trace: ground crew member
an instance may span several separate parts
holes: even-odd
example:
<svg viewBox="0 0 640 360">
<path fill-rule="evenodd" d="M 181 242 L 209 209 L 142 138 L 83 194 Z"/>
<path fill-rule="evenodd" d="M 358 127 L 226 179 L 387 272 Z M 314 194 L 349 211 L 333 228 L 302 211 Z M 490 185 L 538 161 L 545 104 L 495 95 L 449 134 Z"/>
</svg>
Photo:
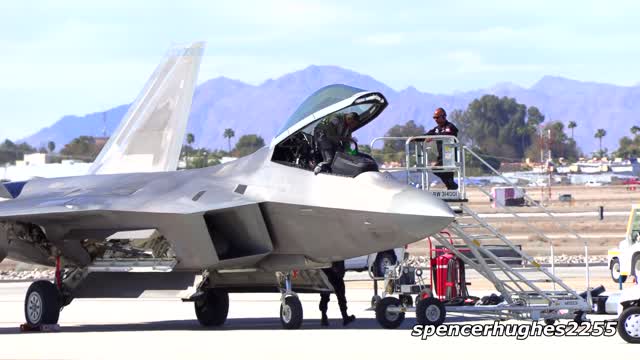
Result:
<svg viewBox="0 0 640 360">
<path fill-rule="evenodd" d="M 343 114 L 335 114 L 321 121 L 314 130 L 314 135 L 322 160 L 313 171 L 316 175 L 321 172 L 329 170 L 336 152 L 343 151 L 350 146 L 352 132 L 356 128 L 359 123 L 359 118 L 358 114 L 354 112 Z"/>
<path fill-rule="evenodd" d="M 345 294 L 345 282 L 344 284 L 345 266 L 344 261 L 340 261 L 336 262 L 333 262 L 331 267 L 322 269 L 335 291 L 335 295 L 336 295 L 343 320 L 343 326 L 347 326 L 351 322 L 355 321 L 355 315 L 347 315 L 347 302 Z M 328 326 L 329 324 L 327 314 L 328 304 L 330 300 L 330 292 L 321 292 L 321 298 L 319 308 L 322 314 L 321 323 L 322 326 Z"/>
<path fill-rule="evenodd" d="M 425 135 L 450 135 L 458 137 L 458 128 L 446 119 L 446 111 L 442 108 L 437 108 L 434 113 L 433 118 L 436 122 L 437 126 L 427 132 Z M 447 188 L 449 190 L 458 190 L 458 184 L 453 180 L 454 176 L 454 172 L 438 172 L 434 174 L 440 178 Z M 436 140 L 437 144 L 436 146 L 438 154 L 437 159 L 433 166 L 443 166 L 443 148 L 442 141 Z"/>
</svg>

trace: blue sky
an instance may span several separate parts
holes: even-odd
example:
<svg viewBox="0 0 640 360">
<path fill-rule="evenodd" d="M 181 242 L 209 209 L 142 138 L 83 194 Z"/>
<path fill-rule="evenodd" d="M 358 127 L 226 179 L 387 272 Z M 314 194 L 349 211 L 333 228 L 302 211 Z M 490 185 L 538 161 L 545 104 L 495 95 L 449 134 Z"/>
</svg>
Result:
<svg viewBox="0 0 640 360">
<path fill-rule="evenodd" d="M 586 81 L 604 82 L 630 86 L 640 83 L 640 46 L 639 1 L 512 1 L 494 0 L 472 1 L 301 1 L 285 0 L 263 1 L 206 1 L 36 0 L 20 2 L 11 0 L 0 2 L 0 138 L 20 138 L 51 124 L 64 115 L 95 112 L 132 101 L 171 43 L 205 40 L 207 44 L 199 78 L 199 82 L 221 75 L 255 84 L 311 65 L 337 65 L 370 75 L 396 89 L 412 85 L 422 91 L 446 93 L 476 89 L 507 81 L 528 87 L 544 75 L 556 75 Z"/>
</svg>

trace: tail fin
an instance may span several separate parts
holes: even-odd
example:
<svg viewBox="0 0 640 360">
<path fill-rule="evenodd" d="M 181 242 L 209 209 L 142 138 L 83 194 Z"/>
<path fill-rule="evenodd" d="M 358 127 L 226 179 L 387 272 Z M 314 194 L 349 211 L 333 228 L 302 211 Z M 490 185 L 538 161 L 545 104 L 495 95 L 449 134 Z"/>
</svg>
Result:
<svg viewBox="0 0 640 360">
<path fill-rule="evenodd" d="M 148 172 L 176 170 L 185 134 L 198 72 L 204 48 L 204 42 L 198 42 L 185 46 L 175 47 L 169 50 L 163 61 L 156 69 L 137 98 L 132 104 L 115 132 L 111 137 L 89 170 L 89 174 L 107 174 L 137 172 Z"/>
</svg>

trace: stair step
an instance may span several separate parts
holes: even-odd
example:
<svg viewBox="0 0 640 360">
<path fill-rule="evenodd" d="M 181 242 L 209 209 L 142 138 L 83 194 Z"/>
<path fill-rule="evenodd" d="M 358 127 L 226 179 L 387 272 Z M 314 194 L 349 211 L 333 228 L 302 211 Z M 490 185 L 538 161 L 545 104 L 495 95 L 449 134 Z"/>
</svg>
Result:
<svg viewBox="0 0 640 360">
<path fill-rule="evenodd" d="M 493 234 L 479 234 L 477 235 L 466 235 L 469 239 L 476 240 L 481 240 L 500 239 L 497 237 Z"/>
<path fill-rule="evenodd" d="M 512 270 L 514 269 L 509 267 L 514 266 L 519 266 L 517 265 L 508 265 L 505 267 L 498 266 L 493 263 L 494 262 L 489 259 L 485 259 L 485 260 L 488 264 L 487 265 L 489 270 L 493 271 L 494 273 L 499 272 L 519 273 L 520 271 L 516 270 Z M 477 261 L 472 261 L 474 265 L 480 266 L 484 266 L 477 262 Z M 525 272 L 527 271 L 522 271 Z"/>
<path fill-rule="evenodd" d="M 518 283 L 528 283 L 526 282 L 535 283 L 553 283 L 553 280 L 551 279 L 527 279 L 526 281 L 518 279 L 500 279 L 498 280 L 503 282 Z"/>
<path fill-rule="evenodd" d="M 482 224 L 476 223 L 457 223 L 456 226 L 460 228 L 476 228 L 480 227 L 481 228 L 483 227 Z"/>
<path fill-rule="evenodd" d="M 524 268 L 513 268 L 513 271 L 521 273 L 520 272 L 524 273 L 525 272 L 538 272 L 543 273 L 538 269 L 540 268 L 531 267 L 528 267 Z"/>
</svg>

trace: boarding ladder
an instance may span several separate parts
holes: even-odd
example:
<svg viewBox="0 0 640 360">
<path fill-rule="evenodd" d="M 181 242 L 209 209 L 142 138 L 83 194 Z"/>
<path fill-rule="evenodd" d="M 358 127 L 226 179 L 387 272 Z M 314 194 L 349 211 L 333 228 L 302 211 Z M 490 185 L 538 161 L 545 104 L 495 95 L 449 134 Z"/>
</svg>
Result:
<svg viewBox="0 0 640 360">
<path fill-rule="evenodd" d="M 374 139 L 371 144 L 372 150 L 377 142 L 404 142 L 405 160 L 403 166 L 381 169 L 385 171 L 404 172 L 408 184 L 430 192 L 435 196 L 447 201 L 456 214 L 456 218 L 445 231 L 431 236 L 434 242 L 452 252 L 469 267 L 488 280 L 505 299 L 507 306 L 493 307 L 486 313 L 498 313 L 502 316 L 523 319 L 529 318 L 538 319 L 574 318 L 576 313 L 583 314 L 591 309 L 590 300 L 582 297 L 555 275 L 553 241 L 524 217 L 494 199 L 491 191 L 484 186 L 478 186 L 478 190 L 514 219 L 550 245 L 551 268 L 544 267 L 468 206 L 465 179 L 465 159 L 473 158 L 490 170 L 493 174 L 523 193 L 525 198 L 556 225 L 578 239 L 583 240 L 579 235 L 558 220 L 549 210 L 528 196 L 524 190 L 519 188 L 495 169 L 471 149 L 461 144 L 452 136 L 437 135 L 432 136 L 398 137 L 382 137 Z M 439 190 L 431 188 L 432 175 L 440 172 L 453 172 L 459 186 L 458 190 Z M 436 141 L 442 141 L 443 157 L 442 163 L 437 165 L 429 163 L 429 153 Z M 509 250 L 513 257 L 498 256 L 492 251 L 497 246 Z M 585 258 L 588 259 L 588 252 L 585 241 Z M 589 280 L 587 260 L 587 289 Z"/>
</svg>

